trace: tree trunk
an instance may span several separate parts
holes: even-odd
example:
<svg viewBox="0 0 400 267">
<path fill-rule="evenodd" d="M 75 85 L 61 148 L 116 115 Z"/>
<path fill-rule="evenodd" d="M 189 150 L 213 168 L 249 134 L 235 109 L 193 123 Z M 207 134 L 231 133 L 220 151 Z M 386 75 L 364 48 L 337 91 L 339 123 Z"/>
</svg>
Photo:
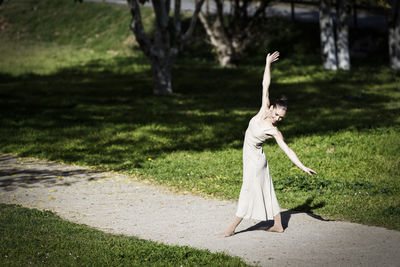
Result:
<svg viewBox="0 0 400 267">
<path fill-rule="evenodd" d="M 153 43 L 150 58 L 153 75 L 153 93 L 156 95 L 167 95 L 172 94 L 171 77 L 171 69 L 173 57 L 170 32 L 168 28 L 169 26 L 169 12 L 170 4 L 168 0 L 160 1 L 162 0 L 152 0 L 154 11 L 156 15 L 156 28 L 153 35 Z"/>
<path fill-rule="evenodd" d="M 349 28 L 348 24 L 349 14 L 350 7 L 347 0 L 338 0 L 337 24 L 337 44 L 338 68 L 345 70 L 349 70 L 350 68 L 349 42 Z"/>
<path fill-rule="evenodd" d="M 153 74 L 153 91 L 154 95 L 168 95 L 172 94 L 171 74 L 172 70 L 172 61 L 173 61 L 171 57 L 164 57 L 162 58 L 152 57 L 151 62 L 151 66 Z"/>
<path fill-rule="evenodd" d="M 181 23 L 181 0 L 175 0 L 173 22 L 171 23 L 169 15 L 171 6 L 171 0 L 152 0 L 153 9 L 155 14 L 156 22 L 155 29 L 151 38 L 147 34 L 144 30 L 140 9 L 139 2 L 145 2 L 140 0 L 128 0 L 132 16 L 132 20 L 130 26 L 144 54 L 150 59 L 153 76 L 153 93 L 156 95 L 168 95 L 172 94 L 171 75 L 173 59 L 184 46 L 192 36 L 197 19 L 199 13 L 204 0 L 197 1 L 194 13 L 191 19 L 190 24 L 185 33 L 182 32 Z M 175 38 L 171 38 L 171 33 L 173 33 Z"/>
<path fill-rule="evenodd" d="M 321 0 L 320 3 L 319 17 L 320 27 L 321 51 L 322 60 L 324 69 L 331 70 L 337 70 L 337 63 L 335 43 L 333 25 L 333 21 L 330 12 L 330 7 L 328 1 L 330 0 Z"/>
<path fill-rule="evenodd" d="M 271 0 L 264 0 L 259 3 L 258 7 L 253 15 L 249 16 L 248 11 L 249 3 L 252 1 L 246 0 L 241 1 L 237 0 L 230 2 L 231 9 L 231 13 L 226 20 L 223 15 L 224 3 L 220 0 L 215 0 L 216 8 L 217 9 L 215 21 L 211 22 L 204 14 L 200 13 L 199 17 L 202 24 L 205 29 L 211 43 L 215 48 L 220 66 L 224 67 L 233 66 L 239 58 L 243 55 L 245 51 L 257 36 L 254 31 L 257 27 L 256 22 L 259 17 L 262 16 L 267 6 Z"/>
<path fill-rule="evenodd" d="M 295 11 L 294 0 L 291 0 L 291 19 L 293 23 L 295 20 Z"/>
<path fill-rule="evenodd" d="M 209 21 L 205 17 L 201 12 L 199 15 L 200 20 L 205 28 L 206 32 L 210 39 L 211 43 L 215 48 L 217 53 L 217 57 L 221 67 L 227 67 L 233 65 L 234 57 L 234 53 L 232 43 L 229 39 L 225 30 L 221 24 L 220 20 L 218 18 L 211 26 Z"/>
<path fill-rule="evenodd" d="M 388 23 L 389 25 L 388 37 L 389 49 L 390 66 L 392 69 L 399 70 L 400 68 L 400 2 L 398 1 L 392 1 L 391 4 L 391 9 Z"/>
</svg>

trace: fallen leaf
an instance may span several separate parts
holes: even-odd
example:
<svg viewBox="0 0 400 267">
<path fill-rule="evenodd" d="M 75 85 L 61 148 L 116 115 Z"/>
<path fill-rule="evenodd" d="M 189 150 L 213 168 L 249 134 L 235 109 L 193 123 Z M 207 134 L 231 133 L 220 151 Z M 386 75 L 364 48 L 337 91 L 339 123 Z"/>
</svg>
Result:
<svg viewBox="0 0 400 267">
<path fill-rule="evenodd" d="M 326 152 L 329 153 L 333 153 L 335 149 L 334 147 L 330 147 L 332 148 L 327 148 Z"/>
</svg>

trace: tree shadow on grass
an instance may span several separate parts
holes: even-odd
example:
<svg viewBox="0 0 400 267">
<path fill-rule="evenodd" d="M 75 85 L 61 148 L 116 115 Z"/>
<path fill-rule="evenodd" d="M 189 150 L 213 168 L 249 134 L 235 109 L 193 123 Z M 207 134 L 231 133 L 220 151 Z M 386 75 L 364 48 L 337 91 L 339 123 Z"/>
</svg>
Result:
<svg viewBox="0 0 400 267">
<path fill-rule="evenodd" d="M 52 75 L 29 75 L 22 77 L 11 77 L 3 74 L 0 85 L 1 103 L 0 107 L 1 147 L 16 144 L 24 146 L 20 155 L 46 154 L 48 158 L 70 162 L 84 161 L 89 164 L 110 166 L 116 170 L 142 167 L 148 156 L 161 157 L 167 153 L 181 151 L 217 151 L 228 147 L 240 150 L 248 121 L 257 112 L 260 102 L 262 68 L 249 68 L 221 69 L 206 63 L 188 67 L 178 63 L 173 71 L 175 95 L 168 97 L 156 97 L 152 95 L 152 75 L 149 69 L 128 71 L 132 63 L 125 59 L 115 59 L 107 70 L 100 71 L 96 70 L 105 62 L 92 62 L 87 65 L 64 69 Z M 366 128 L 392 126 L 400 112 L 397 107 L 388 105 L 393 99 L 377 90 L 369 90 L 370 86 L 380 84 L 383 78 L 370 78 L 364 83 L 365 74 L 354 71 L 352 75 L 346 73 L 330 74 L 321 71 L 321 77 L 306 82 L 280 83 L 287 72 L 279 68 L 271 87 L 271 99 L 283 94 L 287 95 L 290 101 L 288 115 L 279 127 L 289 143 L 294 136 L 327 133 L 349 128 L 361 130 Z"/>
<path fill-rule="evenodd" d="M 310 204 L 314 201 L 312 197 L 307 199 L 304 203 L 292 209 L 281 212 L 282 224 L 283 228 L 286 229 L 289 227 L 289 222 L 293 214 L 304 213 L 313 218 L 322 221 L 330 221 L 332 220 L 326 219 L 312 212 L 314 210 L 322 207 L 325 206 L 325 202 L 321 202 L 313 205 Z M 273 220 L 270 220 L 266 221 L 262 221 L 253 226 L 250 227 L 241 231 L 234 233 L 238 234 L 250 231 L 263 230 L 267 230 L 271 227 L 273 226 L 274 222 Z"/>
</svg>

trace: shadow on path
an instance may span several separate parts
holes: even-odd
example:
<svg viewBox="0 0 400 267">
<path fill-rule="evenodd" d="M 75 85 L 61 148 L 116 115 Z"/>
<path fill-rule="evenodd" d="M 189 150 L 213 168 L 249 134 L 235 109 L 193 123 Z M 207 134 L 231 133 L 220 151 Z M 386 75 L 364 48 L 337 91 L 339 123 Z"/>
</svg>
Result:
<svg viewBox="0 0 400 267">
<path fill-rule="evenodd" d="M 84 179 L 91 180 L 96 180 L 102 178 L 97 176 L 102 172 L 77 167 L 65 166 L 52 162 L 40 161 L 30 159 L 25 159 L 21 162 L 20 158 L 14 155 L 0 154 L 0 189 L 6 191 L 11 191 L 16 190 L 17 187 L 30 188 L 41 186 L 69 186 Z"/>
<path fill-rule="evenodd" d="M 313 218 L 322 221 L 331 221 L 313 213 L 312 210 L 323 207 L 325 204 L 325 202 L 322 202 L 312 205 L 311 204 L 315 198 L 311 197 L 310 197 L 302 204 L 290 210 L 285 211 L 281 212 L 282 222 L 283 228 L 286 229 L 288 228 L 290 219 L 293 214 L 304 213 Z M 266 221 L 262 221 L 256 224 L 255 225 L 243 230 L 235 233 L 236 234 L 238 234 L 250 231 L 262 230 L 266 230 L 273 226 L 274 221 L 273 220 L 270 220 Z"/>
</svg>

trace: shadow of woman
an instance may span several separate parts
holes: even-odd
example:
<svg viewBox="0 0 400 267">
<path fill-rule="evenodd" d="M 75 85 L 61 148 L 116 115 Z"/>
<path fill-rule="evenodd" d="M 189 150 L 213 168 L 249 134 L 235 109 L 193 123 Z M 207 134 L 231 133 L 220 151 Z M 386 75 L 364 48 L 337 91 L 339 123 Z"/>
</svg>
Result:
<svg viewBox="0 0 400 267">
<path fill-rule="evenodd" d="M 323 221 L 332 221 L 328 219 L 325 219 L 319 215 L 313 213 L 312 211 L 315 209 L 325 206 L 325 202 L 321 202 L 311 205 L 314 199 L 314 197 L 310 197 L 302 204 L 297 206 L 292 209 L 285 211 L 281 212 L 282 224 L 282 225 L 284 229 L 288 228 L 290 219 L 293 214 L 301 213 L 305 213 L 310 216 L 318 220 Z M 235 233 L 236 234 L 242 233 L 250 231 L 261 230 L 266 230 L 273 226 L 274 221 L 273 220 L 270 220 L 266 221 L 262 221 L 256 224 L 255 225 L 243 230 Z"/>
</svg>

